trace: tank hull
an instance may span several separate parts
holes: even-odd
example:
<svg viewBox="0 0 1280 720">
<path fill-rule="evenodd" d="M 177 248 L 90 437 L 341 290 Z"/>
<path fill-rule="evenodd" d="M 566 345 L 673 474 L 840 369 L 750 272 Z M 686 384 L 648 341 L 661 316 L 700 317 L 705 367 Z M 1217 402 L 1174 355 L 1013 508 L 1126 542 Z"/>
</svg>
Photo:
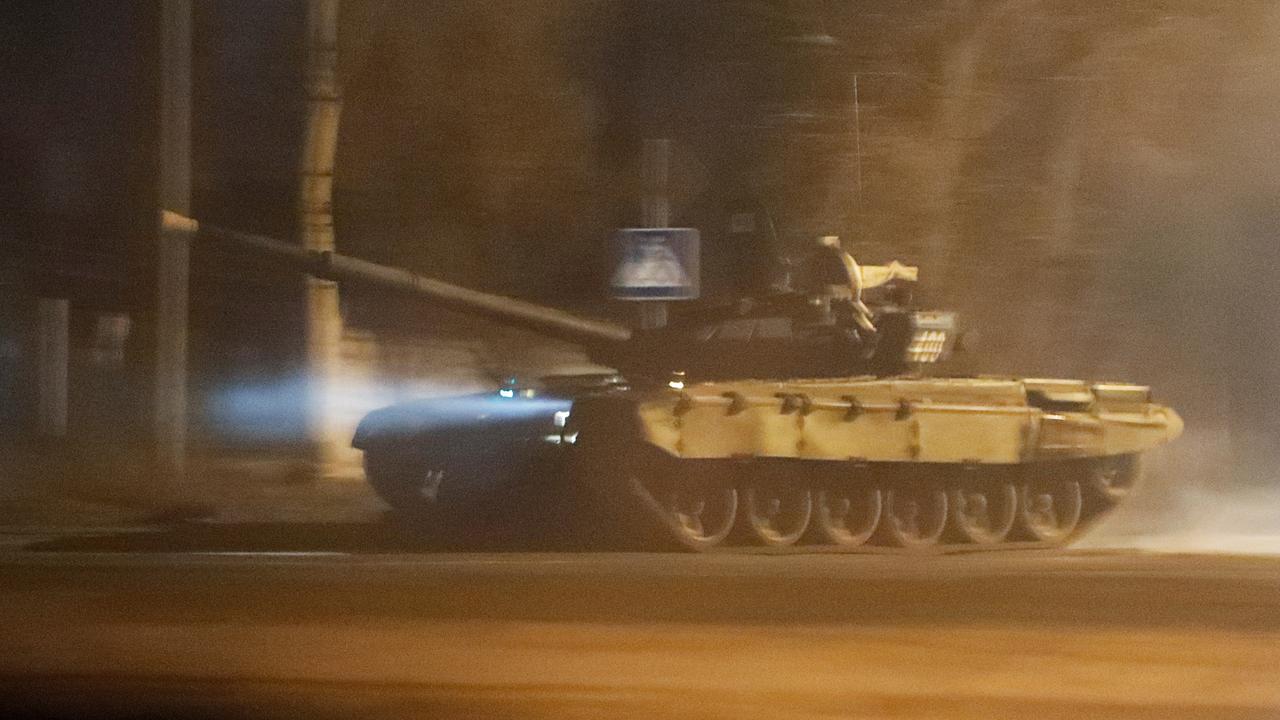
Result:
<svg viewBox="0 0 1280 720">
<path fill-rule="evenodd" d="M 1139 476 L 1141 454 L 1179 436 L 1183 422 L 1173 410 L 1151 402 L 1146 386 L 1058 379 L 974 378 L 862 378 L 694 384 L 680 389 L 634 390 L 587 396 L 576 401 L 566 437 L 572 447 L 579 486 L 595 496 L 599 506 L 622 502 L 657 531 L 648 537 L 691 550 L 797 552 L 916 552 L 1053 546 L 1076 537 L 1130 493 Z"/>
<path fill-rule="evenodd" d="M 1152 402 L 1145 386 L 1049 379 L 859 377 L 839 379 L 697 383 L 681 388 L 577 387 L 543 395 L 481 395 L 412 403 L 375 412 L 363 421 L 354 444 L 365 451 L 368 476 L 376 492 L 416 526 L 455 541 L 470 533 L 479 543 L 499 545 L 521 527 L 645 549 L 669 548 L 735 552 L 932 552 L 1052 546 L 1076 537 L 1130 494 L 1139 476 L 1141 454 L 1177 437 L 1183 426 L 1175 411 Z"/>
</svg>

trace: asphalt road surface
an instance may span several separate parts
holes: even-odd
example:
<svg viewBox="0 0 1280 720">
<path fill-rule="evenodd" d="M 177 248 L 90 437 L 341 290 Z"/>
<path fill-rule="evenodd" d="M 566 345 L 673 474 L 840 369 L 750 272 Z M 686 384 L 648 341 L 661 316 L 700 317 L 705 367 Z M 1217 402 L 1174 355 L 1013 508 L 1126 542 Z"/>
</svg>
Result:
<svg viewBox="0 0 1280 720">
<path fill-rule="evenodd" d="M 1280 559 L 1036 551 L 940 556 L 701 556 L 642 554 L 397 554 L 384 547 L 347 554 L 337 542 L 278 552 L 167 552 L 153 534 L 109 539 L 8 543 L 0 562 L 0 715 L 39 713 L 46 717 L 357 718 L 899 718 L 1280 718 Z"/>
</svg>

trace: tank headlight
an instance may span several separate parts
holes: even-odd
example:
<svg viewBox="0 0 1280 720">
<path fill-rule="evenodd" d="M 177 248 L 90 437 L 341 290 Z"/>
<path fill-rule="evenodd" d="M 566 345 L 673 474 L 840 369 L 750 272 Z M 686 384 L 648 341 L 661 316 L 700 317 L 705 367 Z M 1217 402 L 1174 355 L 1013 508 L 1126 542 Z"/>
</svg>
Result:
<svg viewBox="0 0 1280 720">
<path fill-rule="evenodd" d="M 668 387 L 675 390 L 683 390 L 685 386 L 685 373 L 681 371 L 673 373 L 671 378 L 668 383 Z"/>
<path fill-rule="evenodd" d="M 518 394 L 523 397 L 532 397 L 531 390 L 522 387 L 517 377 L 513 376 L 509 376 L 503 382 L 498 392 L 499 396 L 503 398 L 514 398 Z"/>
</svg>

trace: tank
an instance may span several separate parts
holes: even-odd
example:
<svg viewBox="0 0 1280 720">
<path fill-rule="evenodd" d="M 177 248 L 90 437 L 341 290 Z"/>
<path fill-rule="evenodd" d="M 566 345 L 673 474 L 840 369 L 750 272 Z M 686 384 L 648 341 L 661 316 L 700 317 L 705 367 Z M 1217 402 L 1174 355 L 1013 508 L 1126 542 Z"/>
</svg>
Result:
<svg viewBox="0 0 1280 720">
<path fill-rule="evenodd" d="M 395 268 L 216 228 L 200 228 L 200 236 L 237 244 L 316 276 L 402 292 L 444 306 L 582 343 L 619 373 L 551 379 L 528 386 L 514 380 L 494 393 L 405 404 L 372 412 L 361 422 L 352 443 L 364 452 L 368 479 L 380 496 L 405 519 L 437 528 L 510 528 L 512 509 L 539 515 L 555 508 L 587 534 L 626 537 L 628 542 L 698 551 L 928 552 L 1060 545 L 1075 537 L 1131 494 L 1141 474 L 1142 454 L 1179 436 L 1183 424 L 1174 410 L 1153 402 L 1149 387 L 1127 383 L 1016 377 L 929 377 L 923 372 L 950 354 L 958 336 L 954 313 L 913 310 L 900 281 L 915 281 L 915 271 L 896 264 L 863 269 L 868 301 L 873 333 L 833 309 L 832 298 L 811 292 L 781 292 L 676 316 L 668 328 L 645 331 L 469 289 Z"/>
</svg>

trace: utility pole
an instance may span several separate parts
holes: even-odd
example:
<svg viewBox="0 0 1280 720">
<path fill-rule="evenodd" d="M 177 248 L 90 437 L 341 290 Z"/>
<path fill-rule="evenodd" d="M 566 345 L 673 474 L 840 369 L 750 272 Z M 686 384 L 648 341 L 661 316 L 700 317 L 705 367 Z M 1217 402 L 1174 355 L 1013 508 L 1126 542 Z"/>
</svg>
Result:
<svg viewBox="0 0 1280 720">
<path fill-rule="evenodd" d="M 164 0 L 161 5 L 161 73 L 158 182 L 156 308 L 156 361 L 153 392 L 153 430 L 157 466 L 168 481 L 181 481 L 185 473 L 187 429 L 187 362 L 189 265 L 191 232 L 187 224 L 171 222 L 174 215 L 189 216 L 191 212 L 191 105 L 192 0 Z"/>
<path fill-rule="evenodd" d="M 298 217 L 301 246 L 309 250 L 331 253 L 336 249 L 332 209 L 333 178 L 342 101 L 337 73 L 337 33 L 339 0 L 309 0 L 307 7 L 307 51 L 306 86 L 308 109 L 299 173 Z M 343 330 L 336 282 L 309 277 L 306 281 L 306 342 L 308 381 L 307 417 L 316 475 L 323 476 L 337 465 L 342 444 L 332 424 L 332 409 L 327 401 L 339 370 L 341 340 Z"/>
<path fill-rule="evenodd" d="M 670 139 L 645 139 L 643 143 L 641 172 L 643 185 L 642 206 L 642 226 L 650 228 L 664 228 L 670 226 L 670 204 L 668 190 L 670 169 L 671 143 Z M 648 301 L 639 303 L 640 324 L 643 329 L 654 329 L 666 327 L 668 318 L 668 304 L 664 301 Z"/>
</svg>

